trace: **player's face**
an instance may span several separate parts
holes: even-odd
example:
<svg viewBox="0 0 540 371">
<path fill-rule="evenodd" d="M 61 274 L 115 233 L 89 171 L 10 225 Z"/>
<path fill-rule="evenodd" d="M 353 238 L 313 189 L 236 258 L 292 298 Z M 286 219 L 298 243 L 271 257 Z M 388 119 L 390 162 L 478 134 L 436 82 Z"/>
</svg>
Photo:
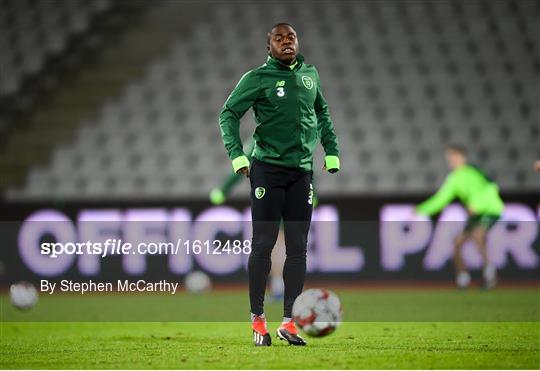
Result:
<svg viewBox="0 0 540 371">
<path fill-rule="evenodd" d="M 463 165 L 466 161 L 465 155 L 461 153 L 462 152 L 451 150 L 447 150 L 446 153 L 446 159 L 449 167 L 453 170 Z"/>
<path fill-rule="evenodd" d="M 298 39 L 295 31 L 290 25 L 280 25 L 271 31 L 268 48 L 271 56 L 281 61 L 286 64 L 290 64 L 293 63 L 298 52 Z"/>
</svg>

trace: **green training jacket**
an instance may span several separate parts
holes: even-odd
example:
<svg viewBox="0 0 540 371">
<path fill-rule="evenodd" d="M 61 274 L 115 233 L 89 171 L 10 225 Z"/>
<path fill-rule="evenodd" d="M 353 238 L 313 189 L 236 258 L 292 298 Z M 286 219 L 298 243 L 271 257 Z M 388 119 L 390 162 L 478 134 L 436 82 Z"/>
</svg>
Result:
<svg viewBox="0 0 540 371">
<path fill-rule="evenodd" d="M 428 215 L 432 215 L 437 213 L 457 197 L 473 214 L 501 215 L 504 205 L 499 195 L 498 186 L 477 167 L 470 165 L 464 165 L 452 171 L 447 177 L 444 183 L 435 195 L 419 205 L 416 210 L 419 214 Z"/>
<path fill-rule="evenodd" d="M 295 64 L 288 66 L 269 56 L 265 64 L 244 74 L 224 104 L 219 119 L 223 142 L 230 158 L 235 172 L 245 166 L 249 166 L 249 162 L 243 151 L 239 131 L 240 119 L 249 108 L 253 108 L 256 126 L 253 137 L 255 144 L 251 157 L 266 163 L 305 170 L 312 170 L 313 154 L 319 138 L 326 153 L 325 162 L 327 169 L 339 170 L 339 157 L 338 142 L 329 113 L 328 107 L 321 90 L 319 74 L 313 65 L 305 64 L 303 56 L 298 53 Z"/>
</svg>

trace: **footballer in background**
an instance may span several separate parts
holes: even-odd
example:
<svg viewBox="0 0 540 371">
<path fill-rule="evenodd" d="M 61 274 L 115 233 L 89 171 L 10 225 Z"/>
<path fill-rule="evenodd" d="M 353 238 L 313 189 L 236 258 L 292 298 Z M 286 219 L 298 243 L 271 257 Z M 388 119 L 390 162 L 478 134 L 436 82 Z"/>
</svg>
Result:
<svg viewBox="0 0 540 371">
<path fill-rule="evenodd" d="M 488 231 L 497 221 L 501 216 L 504 206 L 503 202 L 499 194 L 499 188 L 495 182 L 486 175 L 484 171 L 468 162 L 465 149 L 458 145 L 450 145 L 446 151 L 446 159 L 451 170 L 441 188 L 430 198 L 416 207 L 416 213 L 420 215 L 429 216 L 435 215 L 456 198 L 466 207 L 469 215 L 464 229 L 455 240 L 453 257 L 456 271 L 456 283 L 459 288 L 465 288 L 469 286 L 471 278 L 462 258 L 462 249 L 467 240 L 473 240 L 483 260 L 483 272 L 484 288 L 489 289 L 494 287 L 497 282 L 497 275 L 495 266 L 490 262 L 487 250 L 486 240 Z"/>
</svg>

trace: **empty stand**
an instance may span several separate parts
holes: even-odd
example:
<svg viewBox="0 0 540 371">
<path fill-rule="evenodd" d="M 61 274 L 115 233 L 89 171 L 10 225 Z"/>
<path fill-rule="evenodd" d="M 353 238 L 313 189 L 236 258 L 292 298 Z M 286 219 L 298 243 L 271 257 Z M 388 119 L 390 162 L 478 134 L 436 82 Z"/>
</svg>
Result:
<svg viewBox="0 0 540 371">
<path fill-rule="evenodd" d="M 531 171 L 533 160 L 540 158 L 539 123 L 540 50 L 538 41 L 540 1 L 474 0 L 402 1 L 398 0 L 376 1 L 318 1 L 309 6 L 294 2 L 212 2 L 206 21 L 197 24 L 188 39 L 178 39 L 167 55 L 155 59 L 147 68 L 145 77 L 127 85 L 121 96 L 104 104 L 97 117 L 84 123 L 73 141 L 57 148 L 48 166 L 33 168 L 22 188 L 9 191 L 10 198 L 63 196 L 83 199 L 167 197 L 203 197 L 231 171 L 219 134 L 218 115 L 224 101 L 242 74 L 265 61 L 265 33 L 271 24 L 284 20 L 293 23 L 299 32 L 300 47 L 308 62 L 317 66 L 341 144 L 343 169 L 337 176 L 322 175 L 322 154 L 319 149 L 315 162 L 317 191 L 323 195 L 431 192 L 442 182 L 447 171 L 444 161 L 444 146 L 455 142 L 469 148 L 471 161 L 486 169 L 499 183 L 503 191 L 514 192 L 539 190 L 539 177 Z M 248 112 L 242 122 L 242 136 L 247 142 L 254 128 L 252 114 Z M 78 26 L 66 25 L 62 32 L 77 32 L 94 10 L 89 7 L 78 17 Z M 246 183 L 235 194 L 245 195 Z M 36 42 L 30 38 L 19 45 Z M 66 15 L 74 7 L 66 5 Z"/>
<path fill-rule="evenodd" d="M 2 52 L 0 56 L 0 64 L 2 71 L 2 79 L 0 79 L 0 97 L 14 94 L 20 90 L 25 78 L 38 73 L 44 68 L 47 58 L 60 55 L 72 37 L 83 33 L 89 28 L 93 17 L 107 10 L 111 5 L 111 0 L 49 0 L 45 1 L 27 0 L 0 0 L 0 48 Z"/>
</svg>

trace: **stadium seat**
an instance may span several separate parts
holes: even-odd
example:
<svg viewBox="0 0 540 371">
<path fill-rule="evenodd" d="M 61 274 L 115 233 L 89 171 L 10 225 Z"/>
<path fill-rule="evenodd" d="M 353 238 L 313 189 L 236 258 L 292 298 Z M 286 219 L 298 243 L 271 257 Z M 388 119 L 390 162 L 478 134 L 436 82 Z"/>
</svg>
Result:
<svg viewBox="0 0 540 371">
<path fill-rule="evenodd" d="M 109 195 L 142 197 L 167 196 L 205 198 L 210 189 L 219 184 L 231 168 L 221 141 L 217 119 L 224 101 L 244 72 L 265 62 L 266 27 L 282 19 L 290 19 L 299 32 L 300 44 L 307 61 L 317 65 L 342 148 L 343 168 L 339 176 L 320 176 L 321 157 L 316 159 L 317 188 L 321 195 L 431 192 L 441 183 L 448 170 L 444 162 L 444 147 L 452 143 L 469 147 L 472 161 L 494 173 L 503 191 L 520 192 L 538 188 L 538 179 L 531 171 L 532 162 L 538 155 L 538 87 L 540 83 L 540 66 L 537 38 L 539 28 L 537 20 L 538 1 L 520 1 L 514 10 L 506 1 L 472 1 L 462 0 L 414 1 L 390 0 L 386 1 L 344 2 L 318 1 L 312 8 L 302 9 L 292 1 L 275 8 L 268 4 L 213 2 L 206 19 L 191 30 L 189 38 L 178 38 L 167 55 L 158 57 L 149 64 L 143 78 L 130 82 L 121 96 L 104 104 L 97 117 L 82 125 L 74 140 L 58 150 L 47 167 L 32 170 L 18 196 L 23 197 L 49 192 L 92 199 Z M 96 9 L 106 7 L 106 2 L 93 2 L 80 8 L 67 2 L 64 11 L 69 21 L 65 28 L 46 33 L 48 42 L 43 45 L 36 43 L 31 33 L 28 39 L 18 38 L 13 50 L 21 50 L 23 58 L 30 53 L 31 63 L 12 64 L 10 78 L 2 79 L 1 90 L 15 91 L 23 74 L 39 68 L 46 44 L 60 45 L 71 33 L 83 32 Z M 254 128 L 251 110 L 241 122 L 241 135 L 247 143 Z M 0 17 L 0 27 L 6 27 L 6 20 L 18 12 L 11 2 L 10 15 Z M 49 13 L 41 24 L 56 24 L 55 16 Z M 79 180 L 61 182 L 75 171 Z M 11 41 L 0 33 L 0 46 Z"/>
</svg>

